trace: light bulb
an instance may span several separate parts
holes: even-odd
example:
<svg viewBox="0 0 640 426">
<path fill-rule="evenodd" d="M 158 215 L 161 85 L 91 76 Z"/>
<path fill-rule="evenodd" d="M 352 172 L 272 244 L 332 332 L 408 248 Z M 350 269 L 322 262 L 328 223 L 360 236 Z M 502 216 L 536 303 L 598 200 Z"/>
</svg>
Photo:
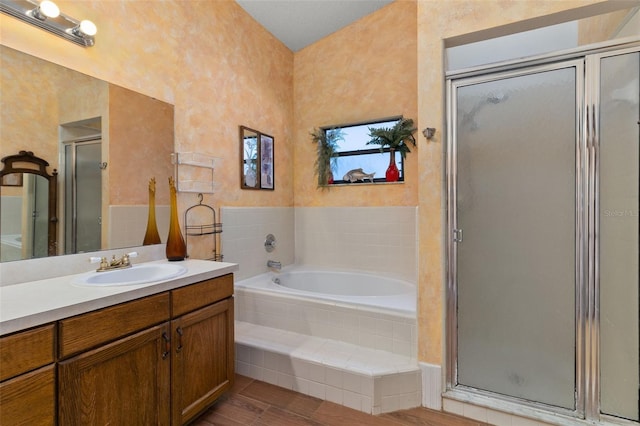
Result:
<svg viewBox="0 0 640 426">
<path fill-rule="evenodd" d="M 97 28 L 95 24 L 91 21 L 87 20 L 82 20 L 79 25 L 79 29 L 81 33 L 87 36 L 94 36 L 97 32 Z"/>
<path fill-rule="evenodd" d="M 43 0 L 39 5 L 38 10 L 40 14 L 45 16 L 49 18 L 57 18 L 60 14 L 60 10 L 58 6 L 52 1 L 48 0 Z"/>
</svg>

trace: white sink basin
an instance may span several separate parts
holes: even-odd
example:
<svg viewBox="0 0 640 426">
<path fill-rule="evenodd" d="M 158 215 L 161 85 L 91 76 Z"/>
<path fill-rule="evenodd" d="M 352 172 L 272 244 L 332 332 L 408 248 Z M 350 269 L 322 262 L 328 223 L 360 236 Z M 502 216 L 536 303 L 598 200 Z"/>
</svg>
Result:
<svg viewBox="0 0 640 426">
<path fill-rule="evenodd" d="M 117 286 L 141 284 L 165 280 L 177 277 L 185 273 L 187 269 L 179 264 L 161 263 L 153 263 L 149 264 L 140 264 L 132 266 L 131 268 L 101 272 L 92 272 L 81 276 L 74 280 L 74 284 L 93 286 Z"/>
</svg>

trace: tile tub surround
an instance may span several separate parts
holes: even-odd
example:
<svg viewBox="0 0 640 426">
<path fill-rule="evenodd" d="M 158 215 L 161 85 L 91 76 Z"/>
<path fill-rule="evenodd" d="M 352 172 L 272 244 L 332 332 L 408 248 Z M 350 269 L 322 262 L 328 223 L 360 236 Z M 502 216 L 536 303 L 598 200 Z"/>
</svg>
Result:
<svg viewBox="0 0 640 426">
<path fill-rule="evenodd" d="M 241 280 L 267 272 L 266 260 L 275 260 L 287 265 L 295 263 L 326 268 L 351 269 L 394 276 L 410 282 L 417 282 L 417 207 L 221 207 L 221 214 L 224 230 L 221 237 L 225 261 L 240 263 L 240 270 L 235 280 Z M 277 237 L 277 247 L 271 254 L 264 251 L 264 239 L 269 232 Z"/>
<path fill-rule="evenodd" d="M 417 328 L 415 314 L 405 315 L 372 309 L 348 307 L 339 303 L 330 303 L 252 293 L 236 287 L 235 297 L 236 333 L 236 367 L 241 374 L 370 413 L 377 414 L 421 405 L 422 378 L 417 361 Z M 284 265 L 295 263 L 326 268 L 351 269 L 394 276 L 414 283 L 417 275 L 417 207 L 391 207 L 223 208 L 221 214 L 225 230 L 221 237 L 225 260 L 240 263 L 240 272 L 236 274 L 236 282 L 267 272 L 266 260 L 280 261 Z M 264 238 L 270 232 L 279 240 L 275 252 L 267 253 L 264 249 Z"/>
<path fill-rule="evenodd" d="M 225 261 L 236 263 L 240 264 L 240 269 L 235 275 L 236 281 L 244 279 L 267 272 L 268 269 L 266 265 L 268 260 L 280 261 L 284 266 L 294 262 L 294 209 L 290 207 L 221 207 L 220 214 L 224 229 L 221 235 L 221 242 Z M 267 234 L 273 234 L 276 238 L 277 244 L 275 250 L 269 253 L 265 250 L 264 243 Z"/>
<path fill-rule="evenodd" d="M 417 328 L 415 314 L 403 314 L 376 309 L 285 295 L 273 295 L 235 286 L 236 348 L 236 370 L 240 374 L 371 414 L 377 414 L 415 407 L 421 405 L 422 380 L 416 357 Z"/>
<path fill-rule="evenodd" d="M 351 269 L 394 276 L 410 282 L 417 282 L 417 215 L 418 211 L 417 207 L 392 207 L 295 207 L 295 263 L 299 264 L 341 269 Z"/>
</svg>

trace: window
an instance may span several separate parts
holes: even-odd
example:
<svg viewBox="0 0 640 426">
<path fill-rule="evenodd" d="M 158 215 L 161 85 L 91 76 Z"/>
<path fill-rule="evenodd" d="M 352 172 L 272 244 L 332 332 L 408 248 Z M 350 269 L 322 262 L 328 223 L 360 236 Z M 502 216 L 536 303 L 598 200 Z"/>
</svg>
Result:
<svg viewBox="0 0 640 426">
<path fill-rule="evenodd" d="M 385 148 L 381 151 L 377 145 L 366 145 L 370 139 L 369 128 L 393 127 L 402 117 L 394 117 L 378 121 L 361 123 L 349 125 L 324 127 L 325 133 L 332 132 L 341 132 L 342 138 L 338 140 L 332 169 L 334 177 L 333 184 L 352 183 L 344 178 L 350 170 L 360 169 L 367 174 L 373 174 L 373 182 L 385 182 L 385 173 L 390 161 L 390 148 Z M 395 161 L 400 172 L 399 181 L 404 181 L 404 171 L 401 153 L 395 151 Z M 368 178 L 364 181 L 359 180 L 352 184 L 371 182 Z"/>
</svg>

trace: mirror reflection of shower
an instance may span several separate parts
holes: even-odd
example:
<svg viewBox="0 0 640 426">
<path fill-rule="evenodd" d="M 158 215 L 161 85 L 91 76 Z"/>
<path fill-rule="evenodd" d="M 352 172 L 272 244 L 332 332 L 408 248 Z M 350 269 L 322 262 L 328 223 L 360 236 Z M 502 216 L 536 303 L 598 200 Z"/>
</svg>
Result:
<svg viewBox="0 0 640 426">
<path fill-rule="evenodd" d="M 62 165 L 64 180 L 63 190 L 64 240 L 64 254 L 80 253 L 99 250 L 102 246 L 102 199 L 101 195 L 102 181 L 102 171 L 107 167 L 102 158 L 102 146 L 101 117 L 70 123 L 61 126 L 62 152 Z"/>
</svg>

